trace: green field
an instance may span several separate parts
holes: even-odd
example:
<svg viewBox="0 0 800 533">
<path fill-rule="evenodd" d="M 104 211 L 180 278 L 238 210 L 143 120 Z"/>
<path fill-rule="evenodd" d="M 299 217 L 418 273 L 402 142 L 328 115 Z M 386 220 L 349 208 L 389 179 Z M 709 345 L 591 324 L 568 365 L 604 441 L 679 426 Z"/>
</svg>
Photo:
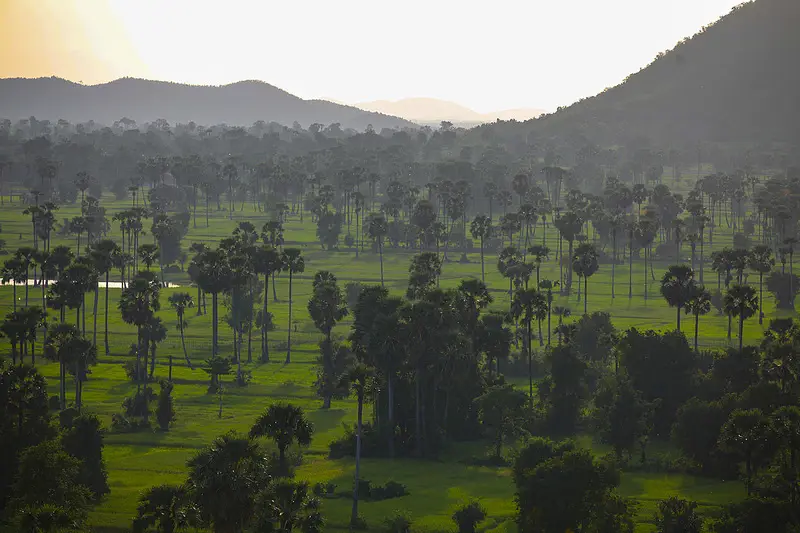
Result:
<svg viewBox="0 0 800 533">
<path fill-rule="evenodd" d="M 195 288 L 163 289 L 160 315 L 170 327 L 169 338 L 159 346 L 157 376 L 166 376 L 166 358 L 172 353 L 175 365 L 175 399 L 178 419 L 171 431 L 107 435 L 105 454 L 112 492 L 92 514 L 91 523 L 99 531 L 120 531 L 129 529 L 140 491 L 154 484 L 182 482 L 186 459 L 216 436 L 231 429 L 246 431 L 260 412 L 273 401 L 286 400 L 306 408 L 316 428 L 313 442 L 297 475 L 311 481 L 334 481 L 342 492 L 352 485 L 353 461 L 327 459 L 328 443 L 342 434 L 342 425 L 355 422 L 355 400 L 334 401 L 332 409 L 324 411 L 313 389 L 320 335 L 306 312 L 313 274 L 319 270 L 331 270 L 341 282 L 380 283 L 379 258 L 368 246 L 357 260 L 353 250 L 324 251 L 316 241 L 314 224 L 290 217 L 285 227 L 286 246 L 301 247 L 306 263 L 305 273 L 294 280 L 294 316 L 298 333 L 293 336 L 293 363 L 283 366 L 280 353 L 286 344 L 288 281 L 285 275 L 277 280 L 278 303 L 268 302 L 277 329 L 269 334 L 273 363 L 247 365 L 254 378 L 247 388 L 227 387 L 222 418 L 217 417 L 217 397 L 207 394 L 208 377 L 201 369 L 190 370 L 183 361 L 175 315 L 166 302 L 170 292 L 183 289 L 195 295 Z M 436 461 L 396 460 L 363 460 L 362 477 L 381 484 L 390 479 L 407 485 L 411 494 L 399 499 L 361 503 L 361 511 L 371 528 L 396 509 L 410 510 L 416 530 L 432 531 L 455 530 L 450 517 L 456 505 L 478 498 L 488 510 L 488 519 L 481 525 L 484 532 L 513 530 L 513 486 L 508 469 L 468 466 L 466 460 L 486 453 L 482 443 L 454 444 Z M 628 298 L 628 264 L 617 266 L 617 299 L 611 299 L 611 266 L 603 264 L 589 282 L 588 311 L 609 311 L 618 330 L 633 327 L 661 330 L 675 328 L 675 310 L 668 307 L 658 293 L 658 283 L 645 274 L 641 258 L 634 259 L 633 298 Z M 639 532 L 653 530 L 649 523 L 658 500 L 675 494 L 697 500 L 706 514 L 744 495 L 740 481 L 723 482 L 684 475 L 630 472 L 623 475 L 621 493 L 638 501 Z M 109 326 L 112 355 L 102 356 L 84 387 L 84 405 L 109 425 L 112 414 L 120 411 L 123 398 L 133 392 L 136 385 L 126 379 L 122 366 L 135 335 L 134 328 L 123 323 L 115 307 L 120 290 L 111 288 Z M 191 242 L 216 243 L 242 220 L 252 221 L 258 229 L 268 218 L 247 205 L 229 221 L 226 212 L 214 212 L 208 229 L 202 216 L 183 242 L 186 250 Z M 30 220 L 21 214 L 22 206 L 6 204 L 0 211 L 0 222 L 9 251 L 30 244 Z M 191 358 L 198 363 L 210 355 L 211 315 L 196 316 L 193 310 L 188 312 L 187 344 Z M 411 251 L 386 248 L 384 263 L 386 286 L 398 294 L 405 292 Z M 453 250 L 443 268 L 441 286 L 454 287 L 461 278 L 480 277 L 480 255 L 477 249 L 470 251 L 467 264 L 458 261 L 461 249 Z M 701 318 L 701 346 L 709 348 L 727 347 L 727 318 L 714 312 Z M 496 270 L 496 253 L 486 252 L 486 281 L 495 298 L 494 307 L 508 306 L 507 283 Z M 329 529 L 347 529 L 350 507 L 349 498 L 325 499 L 324 509 Z M 763 330 L 754 317 L 745 324 L 745 342 L 758 342 Z M 577 316 L 584 308 L 574 295 L 557 297 L 555 305 L 569 306 Z M 36 361 L 56 392 L 57 365 Z M 231 331 L 220 323 L 221 354 L 231 353 Z M 11 287 L 1 287 L 0 304 L 4 315 L 12 309 Z M 731 243 L 731 232 L 726 228 L 713 238 L 715 251 Z M 542 278 L 558 279 L 558 267 L 552 259 L 542 267 Z M 110 217 L 129 203 L 116 203 L 110 197 L 102 199 Z M 78 215 L 78 206 L 64 206 L 58 213 L 59 220 Z M 98 322 L 98 344 L 102 347 L 103 293 L 101 289 Z M 167 280 L 188 286 L 186 274 L 167 274 Z M 770 295 L 763 304 L 767 319 L 776 315 Z M 693 335 L 693 320 L 689 316 L 681 323 L 688 338 Z M 40 288 L 30 287 L 30 305 L 39 304 Z M 340 337 L 348 334 L 349 324 L 347 318 L 334 330 Z M 548 227 L 548 245 L 555 251 L 557 231 Z M 706 285 L 715 287 L 716 275 L 706 266 Z M 585 438 L 582 442 L 602 454 L 608 450 Z M 658 279 L 668 263 L 657 261 L 653 268 Z M 259 333 L 253 332 L 254 359 L 258 359 Z M 87 299 L 87 328 L 91 328 L 91 294 Z M 53 238 L 53 244 L 74 244 L 74 239 Z M 17 288 L 18 304 L 24 304 L 24 287 Z M 120 237 L 116 222 L 109 237 Z M 646 279 L 650 300 L 642 298 Z M 541 243 L 542 230 L 539 226 L 535 239 Z M 682 250 L 687 261 L 690 248 Z"/>
</svg>

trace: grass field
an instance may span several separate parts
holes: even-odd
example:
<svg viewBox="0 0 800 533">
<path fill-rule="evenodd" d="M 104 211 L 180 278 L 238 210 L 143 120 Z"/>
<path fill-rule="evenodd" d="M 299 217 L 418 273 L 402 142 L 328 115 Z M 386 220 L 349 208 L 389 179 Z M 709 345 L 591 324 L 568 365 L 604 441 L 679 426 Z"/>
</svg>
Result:
<svg viewBox="0 0 800 533">
<path fill-rule="evenodd" d="M 208 376 L 201 370 L 190 370 L 183 361 L 175 316 L 166 301 L 171 292 L 184 289 L 195 295 L 193 288 L 163 289 L 160 315 L 170 327 L 169 338 L 158 348 L 159 364 L 155 374 L 166 377 L 166 356 L 173 354 L 177 421 L 172 431 L 107 435 L 105 456 L 110 476 L 111 494 L 91 515 L 91 524 L 99 531 L 127 531 L 141 490 L 154 484 L 182 482 L 187 458 L 226 430 L 247 431 L 258 414 L 273 401 L 288 400 L 307 409 L 317 431 L 297 476 L 312 481 L 333 481 L 344 491 L 352 484 L 353 461 L 327 459 L 327 444 L 342 433 L 342 424 L 355 421 L 355 400 L 334 401 L 332 409 L 322 410 L 312 388 L 320 336 L 305 311 L 314 272 L 328 269 L 338 277 L 341 285 L 349 281 L 379 283 L 379 259 L 367 249 L 357 260 L 353 251 L 326 252 L 315 241 L 314 226 L 291 217 L 285 228 L 286 245 L 302 248 L 306 263 L 306 273 L 294 279 L 294 315 L 298 333 L 293 336 L 293 363 L 283 366 L 280 350 L 286 343 L 288 285 L 285 275 L 278 279 L 278 303 L 268 302 L 277 328 L 270 335 L 273 363 L 247 365 L 254 379 L 247 388 L 227 387 L 222 418 L 217 417 L 217 396 L 207 395 Z M 489 511 L 482 531 L 513 530 L 513 486 L 508 469 L 468 466 L 464 460 L 485 453 L 481 444 L 454 445 L 436 461 L 394 460 L 364 460 L 361 476 L 379 483 L 392 479 L 407 485 L 411 495 L 399 499 L 361 504 L 361 511 L 372 528 L 395 509 L 410 510 L 417 531 L 455 530 L 450 516 L 456 506 L 473 498 L 480 500 Z M 668 307 L 658 293 L 658 283 L 645 276 L 641 259 L 634 259 L 634 298 L 627 298 L 628 265 L 617 266 L 617 299 L 611 300 L 611 265 L 602 265 L 589 282 L 589 311 L 609 311 L 618 330 L 634 326 L 661 330 L 675 327 L 675 310 Z M 699 501 L 704 512 L 711 513 L 720 505 L 743 497 L 742 483 L 717 481 L 689 476 L 631 472 L 623 474 L 622 493 L 638 501 L 639 531 L 652 531 L 649 523 L 658 500 L 676 494 Z M 111 414 L 120 411 L 122 399 L 136 388 L 125 376 L 122 366 L 135 335 L 134 328 L 123 323 L 115 307 L 120 291 L 112 288 L 109 322 L 112 355 L 101 357 L 84 388 L 84 405 L 110 425 Z M 183 246 L 199 241 L 211 244 L 229 234 L 239 220 L 248 220 L 260 227 L 268 218 L 248 205 L 229 222 L 226 212 L 214 212 L 209 229 L 200 215 L 197 228 L 191 228 Z M 6 204 L 0 211 L 0 222 L 9 251 L 29 244 L 30 220 L 21 214 L 22 206 Z M 210 355 L 210 315 L 198 316 L 190 310 L 186 335 L 191 358 L 198 363 Z M 387 287 L 399 294 L 405 291 L 411 252 L 386 249 L 384 266 Z M 480 277 L 480 255 L 476 249 L 468 255 L 469 263 L 457 262 L 461 251 L 450 253 L 454 261 L 444 264 L 441 285 L 449 288 L 465 277 Z M 727 347 L 727 318 L 713 313 L 701 318 L 701 344 L 706 347 Z M 508 306 L 507 283 L 496 270 L 496 254 L 486 253 L 487 282 L 495 298 L 494 307 Z M 346 529 L 351 501 L 341 498 L 325 500 L 324 511 L 331 529 Z M 745 324 L 745 342 L 758 342 L 763 330 L 754 317 Z M 567 305 L 579 316 L 584 306 L 574 295 L 557 297 L 556 305 Z M 226 325 L 220 323 L 221 353 L 231 353 L 231 334 Z M 11 287 L 1 287 L 0 308 L 5 315 L 12 308 Z M 40 366 L 55 394 L 57 366 L 45 363 Z M 558 279 L 557 265 L 552 260 L 542 267 L 542 277 Z M 714 250 L 731 243 L 728 228 L 714 238 Z M 103 199 L 109 216 L 130 204 Z M 78 206 L 67 206 L 58 211 L 58 220 L 78 215 Z M 102 347 L 103 293 L 101 289 L 98 342 Z M 767 319 L 776 315 L 771 296 L 764 302 Z M 556 250 L 556 231 L 551 226 L 547 232 L 550 248 Z M 31 287 L 29 297 L 31 305 L 39 303 L 40 289 Z M 187 285 L 185 274 L 169 274 L 167 280 Z M 682 328 L 689 338 L 693 335 L 693 322 L 689 316 Z M 334 332 L 342 336 L 348 333 L 349 323 L 346 319 Z M 706 285 L 715 285 L 716 277 L 707 266 Z M 658 279 L 668 264 L 656 262 L 655 274 Z M 584 444 L 604 453 L 604 447 L 583 438 Z M 259 336 L 254 331 L 253 350 L 257 360 Z M 53 239 L 53 244 L 74 244 L 74 239 Z M 646 278 L 650 300 L 642 298 Z M 17 288 L 18 299 L 24 300 L 24 287 Z M 92 314 L 87 311 L 87 327 L 91 328 Z M 110 236 L 120 236 L 116 223 Z M 541 227 L 535 239 L 541 243 Z"/>
</svg>

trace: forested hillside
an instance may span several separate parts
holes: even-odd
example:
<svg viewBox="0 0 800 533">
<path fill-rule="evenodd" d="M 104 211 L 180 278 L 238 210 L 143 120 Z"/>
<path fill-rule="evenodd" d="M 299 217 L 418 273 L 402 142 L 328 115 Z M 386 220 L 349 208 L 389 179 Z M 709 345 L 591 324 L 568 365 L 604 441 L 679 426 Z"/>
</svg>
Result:
<svg viewBox="0 0 800 533">
<path fill-rule="evenodd" d="M 779 142 L 796 143 L 800 138 L 798 86 L 800 82 L 800 72 L 795 67 L 800 48 L 800 3 L 795 0 L 757 0 L 738 6 L 729 14 L 691 38 L 681 42 L 672 50 L 661 55 L 648 67 L 628 77 L 622 84 L 534 122 L 485 126 L 503 136 L 517 130 L 532 130 L 541 135 L 556 138 L 584 135 L 594 143 L 607 146 L 625 143 L 643 136 L 657 143 L 738 142 L 760 143 Z"/>
<path fill-rule="evenodd" d="M 257 81 L 245 81 L 223 86 L 199 86 L 126 78 L 99 85 L 85 86 L 58 78 L 18 79 L 0 79 L 0 116 L 14 120 L 31 116 L 52 121 L 63 119 L 74 122 L 92 121 L 109 125 L 124 116 L 139 122 L 165 119 L 169 122 L 193 122 L 209 125 L 224 123 L 231 125 L 249 125 L 258 120 L 271 121 L 290 126 L 296 121 L 306 127 L 313 123 L 339 123 L 344 127 L 363 131 L 370 124 L 377 129 L 414 126 L 406 120 L 320 100 L 304 100 L 269 84 Z"/>
</svg>

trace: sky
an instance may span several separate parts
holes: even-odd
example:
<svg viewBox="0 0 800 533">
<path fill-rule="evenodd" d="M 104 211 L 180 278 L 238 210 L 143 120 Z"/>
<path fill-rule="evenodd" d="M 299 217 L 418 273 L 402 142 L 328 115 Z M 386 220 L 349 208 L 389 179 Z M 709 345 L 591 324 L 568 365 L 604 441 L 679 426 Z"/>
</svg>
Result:
<svg viewBox="0 0 800 533">
<path fill-rule="evenodd" d="M 53 75 L 92 85 L 125 76 L 198 84 L 218 85 L 248 79 L 263 80 L 304 98 L 327 98 L 348 103 L 409 97 L 431 97 L 453 101 L 481 112 L 523 107 L 553 110 L 614 85 L 652 61 L 655 56 L 725 14 L 742 0 L 499 0 L 336 0 L 0 0 L 0 77 L 36 77 Z"/>
</svg>

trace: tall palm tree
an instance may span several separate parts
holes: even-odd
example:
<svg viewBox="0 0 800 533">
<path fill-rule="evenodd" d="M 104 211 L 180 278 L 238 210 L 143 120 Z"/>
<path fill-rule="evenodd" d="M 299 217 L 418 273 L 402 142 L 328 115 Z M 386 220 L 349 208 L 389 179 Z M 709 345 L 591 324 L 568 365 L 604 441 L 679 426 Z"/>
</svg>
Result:
<svg viewBox="0 0 800 533">
<path fill-rule="evenodd" d="M 693 284 L 689 300 L 685 304 L 685 311 L 687 314 L 691 313 L 694 317 L 695 321 L 694 334 L 694 347 L 696 353 L 698 350 L 699 322 L 699 317 L 706 314 L 711 311 L 712 303 L 711 304 L 712 297 L 710 292 L 701 285 Z"/>
<path fill-rule="evenodd" d="M 268 306 L 270 278 L 274 278 L 277 273 L 284 268 L 283 256 L 274 246 L 267 244 L 255 250 L 254 264 L 256 273 L 264 275 L 264 297 L 261 324 L 261 362 L 269 362 L 269 350 L 267 334 L 271 320 L 271 315 L 268 310 Z"/>
<path fill-rule="evenodd" d="M 21 316 L 21 311 L 13 311 L 7 315 L 0 325 L 0 338 L 6 338 L 11 345 L 12 365 L 17 365 L 18 346 L 20 355 L 20 364 L 23 363 L 22 355 L 27 335 L 27 328 Z"/>
<path fill-rule="evenodd" d="M 25 263 L 18 257 L 14 256 L 4 262 L 0 275 L 2 276 L 2 282 L 5 284 L 12 283 L 13 310 L 16 311 L 17 307 L 17 285 L 20 283 L 25 283 L 27 287 L 27 269 Z"/>
<path fill-rule="evenodd" d="M 486 239 L 491 237 L 493 229 L 491 220 L 488 216 L 482 215 L 477 215 L 472 222 L 470 228 L 473 238 L 479 240 L 480 244 L 481 264 L 481 279 L 485 284 L 485 265 L 484 261 L 485 243 Z"/>
<path fill-rule="evenodd" d="M 306 416 L 302 408 L 286 403 L 278 402 L 271 405 L 256 420 L 249 433 L 250 438 L 265 437 L 272 439 L 278 448 L 279 456 L 279 465 L 281 474 L 286 475 L 289 471 L 289 467 L 286 454 L 289 447 L 295 443 L 301 446 L 306 446 L 310 445 L 313 433 L 313 426 Z"/>
<path fill-rule="evenodd" d="M 357 399 L 357 422 L 355 468 L 353 492 L 353 498 L 350 523 L 354 527 L 358 521 L 358 504 L 360 476 L 362 438 L 362 431 L 363 409 L 367 384 L 370 377 L 370 372 L 368 367 L 362 363 L 358 363 L 350 369 L 348 376 L 348 380 L 353 391 Z"/>
<path fill-rule="evenodd" d="M 512 315 L 516 318 L 522 320 L 525 326 L 526 341 L 525 345 L 528 357 L 529 383 L 529 394 L 531 406 L 533 402 L 533 378 L 532 355 L 532 324 L 533 320 L 542 321 L 547 315 L 547 309 L 548 307 L 546 299 L 542 293 L 534 289 L 524 289 L 516 292 L 512 303 Z"/>
<path fill-rule="evenodd" d="M 763 324 L 763 276 L 771 271 L 775 264 L 775 260 L 772 255 L 772 251 L 769 246 L 763 245 L 756 245 L 751 251 L 749 255 L 749 268 L 759 274 L 759 324 Z"/>
<path fill-rule="evenodd" d="M 574 242 L 583 227 L 583 220 L 580 216 L 573 212 L 567 212 L 557 218 L 554 223 L 560 234 L 563 239 L 567 240 L 568 244 L 568 257 L 573 258 L 573 248 Z M 565 287 L 567 291 L 571 290 L 572 282 L 572 269 L 568 269 Z"/>
<path fill-rule="evenodd" d="M 123 321 L 136 326 L 137 330 L 136 357 L 137 394 L 141 393 L 142 376 L 146 375 L 147 363 L 147 357 L 149 350 L 145 329 L 153 319 L 155 312 L 160 309 L 159 297 L 160 293 L 160 285 L 151 272 L 140 272 L 131 282 L 127 288 L 122 291 L 118 305 Z M 147 383 L 145 379 L 145 387 L 144 402 L 148 401 Z M 145 414 L 150 410 L 145 409 Z"/>
<path fill-rule="evenodd" d="M 747 285 L 733 285 L 727 292 L 724 298 L 723 305 L 724 312 L 730 317 L 736 315 L 739 319 L 739 350 L 741 351 L 743 347 L 743 331 L 744 321 L 754 315 L 759 310 L 759 304 L 755 289 Z"/>
<path fill-rule="evenodd" d="M 549 259 L 550 249 L 544 245 L 533 245 L 528 248 L 528 252 L 532 257 L 536 272 L 536 286 L 539 287 L 540 281 L 540 270 L 543 262 Z"/>
<path fill-rule="evenodd" d="M 547 345 L 551 346 L 551 335 L 552 331 L 551 326 L 552 304 L 553 300 L 552 291 L 559 285 L 559 281 L 553 281 L 548 279 L 544 279 L 539 282 L 539 287 L 545 294 L 547 306 L 547 326 L 548 330 Z"/>
<path fill-rule="evenodd" d="M 384 286 L 383 248 L 383 240 L 388 232 L 388 224 L 385 217 L 381 214 L 373 214 L 368 222 L 367 233 L 376 243 L 378 248 L 380 260 L 380 272 L 381 286 Z"/>
<path fill-rule="evenodd" d="M 694 273 L 692 269 L 685 265 L 674 265 L 669 267 L 668 271 L 662 277 L 660 289 L 662 295 L 665 299 L 670 307 L 674 307 L 677 309 L 676 330 L 681 332 L 681 313 L 684 307 L 693 295 L 696 283 L 694 279 Z"/>
<path fill-rule="evenodd" d="M 595 274 L 599 267 L 597 251 L 593 245 L 585 243 L 578 246 L 572 258 L 572 269 L 584 282 L 584 315 L 588 314 L 588 278 Z"/>
<path fill-rule="evenodd" d="M 189 368 L 193 370 L 193 366 L 188 356 L 185 341 L 185 328 L 187 324 L 185 317 L 186 310 L 194 306 L 194 302 L 192 296 L 186 292 L 178 292 L 170 295 L 168 300 L 171 307 L 176 311 L 178 322 L 177 326 L 180 332 L 183 354 Z M 169 381 L 172 381 L 172 357 L 170 352 L 169 377 Z"/>
<path fill-rule="evenodd" d="M 199 286 L 204 292 L 212 295 L 212 355 L 218 355 L 218 298 L 219 294 L 229 289 L 231 285 L 232 272 L 227 255 L 224 250 L 216 249 L 209 249 L 198 255 L 195 259 L 195 263 L 198 267 L 197 282 Z"/>
<path fill-rule="evenodd" d="M 789 259 L 789 281 L 790 289 L 789 293 L 791 297 L 792 308 L 794 309 L 794 304 L 795 296 L 793 288 L 793 259 L 794 247 L 799 241 L 794 237 L 789 237 L 784 239 L 783 243 L 787 251 Z"/>
<path fill-rule="evenodd" d="M 104 322 L 104 346 L 106 356 L 110 353 L 109 345 L 108 326 L 109 290 L 109 278 L 111 269 L 114 267 L 114 259 L 121 251 L 120 247 L 112 240 L 105 239 L 93 244 L 90 253 L 96 271 L 101 275 L 105 275 Z"/>
<path fill-rule="evenodd" d="M 509 287 L 508 292 L 509 300 L 512 300 L 513 286 L 513 275 L 514 267 L 518 265 L 522 262 L 522 258 L 516 248 L 512 247 L 507 247 L 502 250 L 498 256 L 497 268 L 501 275 L 509 279 Z"/>
<path fill-rule="evenodd" d="M 96 364 L 96 348 L 90 341 L 82 336 L 77 327 L 66 324 L 61 324 L 56 326 L 49 336 L 45 348 L 45 356 L 50 360 L 59 362 L 64 367 L 70 367 L 75 376 L 76 387 L 75 392 L 75 407 L 80 412 L 82 401 L 82 384 L 86 377 L 86 371 L 89 365 Z"/>
<path fill-rule="evenodd" d="M 283 259 L 283 263 L 286 269 L 289 273 L 289 302 L 288 325 L 287 351 L 285 364 L 290 363 L 291 359 L 292 310 L 292 305 L 293 275 L 304 272 L 305 266 L 305 261 L 301 254 L 301 250 L 296 248 L 287 248 L 282 253 Z"/>
</svg>

